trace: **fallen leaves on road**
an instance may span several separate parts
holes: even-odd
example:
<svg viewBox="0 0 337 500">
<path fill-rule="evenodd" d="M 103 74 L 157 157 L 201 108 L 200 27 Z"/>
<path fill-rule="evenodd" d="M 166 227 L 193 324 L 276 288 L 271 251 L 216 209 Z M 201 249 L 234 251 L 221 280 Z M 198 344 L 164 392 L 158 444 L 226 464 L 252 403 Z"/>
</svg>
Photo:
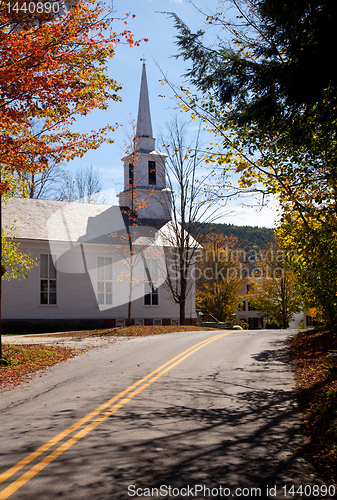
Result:
<svg viewBox="0 0 337 500">
<path fill-rule="evenodd" d="M 7 366 L 0 366 L 0 389 L 8 389 L 19 384 L 24 380 L 31 378 L 33 374 L 42 369 L 45 369 L 55 364 L 66 360 L 84 351 L 84 349 L 72 349 L 63 347 L 51 346 L 29 345 L 22 345 L 18 346 L 10 345 L 4 345 L 2 351 L 2 357 L 10 364 Z"/>
<path fill-rule="evenodd" d="M 291 339 L 290 344 L 292 355 L 292 363 L 295 374 L 299 403 L 304 414 L 304 422 L 314 453 L 315 458 L 318 464 L 331 480 L 336 481 L 337 477 L 337 363 L 330 357 L 329 351 L 337 349 L 337 336 L 328 331 L 318 331 L 312 330 L 298 333 Z"/>
</svg>

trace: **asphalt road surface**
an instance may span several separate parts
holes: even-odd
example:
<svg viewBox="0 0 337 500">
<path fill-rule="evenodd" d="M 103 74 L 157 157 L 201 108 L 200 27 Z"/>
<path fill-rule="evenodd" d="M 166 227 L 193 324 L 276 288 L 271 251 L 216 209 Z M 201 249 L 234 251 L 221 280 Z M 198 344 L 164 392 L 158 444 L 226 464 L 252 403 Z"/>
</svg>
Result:
<svg viewBox="0 0 337 500">
<path fill-rule="evenodd" d="M 307 442 L 302 433 L 300 414 L 294 397 L 294 381 L 290 369 L 286 345 L 290 331 L 255 331 L 186 332 L 123 340 L 90 350 L 77 357 L 55 366 L 14 389 L 0 393 L 0 500 L 46 500 L 63 499 L 108 500 L 138 498 L 278 498 L 333 498 L 333 489 L 327 489 L 308 461 Z"/>
</svg>

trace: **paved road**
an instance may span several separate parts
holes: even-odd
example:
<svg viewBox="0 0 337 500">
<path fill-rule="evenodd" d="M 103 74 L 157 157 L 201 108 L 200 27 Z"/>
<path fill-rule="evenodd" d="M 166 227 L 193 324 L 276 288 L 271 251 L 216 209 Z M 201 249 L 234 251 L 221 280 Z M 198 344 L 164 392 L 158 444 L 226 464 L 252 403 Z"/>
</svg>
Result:
<svg viewBox="0 0 337 500">
<path fill-rule="evenodd" d="M 274 331 L 188 332 L 125 340 L 90 350 L 78 357 L 56 366 L 19 387 L 0 394 L 0 429 L 1 435 L 0 480 L 4 480 L 1 486 L 0 499 L 26 500 L 85 499 L 109 500 L 135 498 L 325 498 L 330 495 L 308 495 L 314 484 L 322 485 L 306 459 L 306 441 L 301 432 L 299 415 L 293 392 L 294 383 L 289 367 L 286 342 L 290 332 Z M 309 485 L 304 496 L 287 493 L 293 484 L 296 489 L 301 485 Z"/>
</svg>

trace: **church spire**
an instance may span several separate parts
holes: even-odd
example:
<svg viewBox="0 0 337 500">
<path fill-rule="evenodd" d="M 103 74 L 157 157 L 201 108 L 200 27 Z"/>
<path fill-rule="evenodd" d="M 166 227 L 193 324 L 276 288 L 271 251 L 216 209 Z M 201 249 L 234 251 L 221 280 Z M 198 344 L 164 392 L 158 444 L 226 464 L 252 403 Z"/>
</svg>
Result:
<svg viewBox="0 0 337 500">
<path fill-rule="evenodd" d="M 135 212 L 139 219 L 169 220 L 171 216 L 171 203 L 172 191 L 166 187 L 166 168 L 165 163 L 167 155 L 155 150 L 155 138 L 152 137 L 152 130 L 148 90 L 144 58 L 143 61 L 136 136 L 135 138 L 136 158 L 135 164 L 129 162 L 133 159 L 128 155 L 123 159 L 124 165 L 124 191 L 118 195 L 119 199 L 119 203 L 121 207 L 128 207 Z"/>
<path fill-rule="evenodd" d="M 140 93 L 138 110 L 137 125 L 137 137 L 139 140 L 139 144 L 137 149 L 150 151 L 155 149 L 155 140 L 153 137 L 151 119 L 149 99 L 145 62 L 143 58 L 143 62 Z"/>
</svg>

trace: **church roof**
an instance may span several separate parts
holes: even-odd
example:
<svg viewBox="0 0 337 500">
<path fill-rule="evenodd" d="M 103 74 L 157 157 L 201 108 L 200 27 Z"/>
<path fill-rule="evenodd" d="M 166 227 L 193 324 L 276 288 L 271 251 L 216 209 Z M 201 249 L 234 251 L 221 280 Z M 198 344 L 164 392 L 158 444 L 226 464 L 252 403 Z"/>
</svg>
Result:
<svg viewBox="0 0 337 500">
<path fill-rule="evenodd" d="M 49 200 L 29 199 L 17 199 L 13 198 L 3 208 L 3 220 L 4 232 L 6 232 L 6 227 L 15 228 L 14 237 L 22 239 L 37 240 L 70 241 L 88 241 L 107 234 L 125 229 L 124 221 L 118 206 Z"/>
<path fill-rule="evenodd" d="M 13 236 L 17 239 L 32 240 L 110 244 L 118 244 L 125 241 L 126 227 L 133 233 L 134 245 L 138 242 L 143 245 L 147 241 L 150 245 L 152 237 L 156 239 L 156 244 L 165 247 L 173 247 L 174 233 L 171 223 L 166 220 L 149 218 L 136 220 L 128 217 L 126 207 L 113 206 L 101 204 L 32 199 L 19 199 L 13 198 L 7 204 L 3 204 L 3 220 L 4 234 L 7 228 L 16 228 Z"/>
</svg>

